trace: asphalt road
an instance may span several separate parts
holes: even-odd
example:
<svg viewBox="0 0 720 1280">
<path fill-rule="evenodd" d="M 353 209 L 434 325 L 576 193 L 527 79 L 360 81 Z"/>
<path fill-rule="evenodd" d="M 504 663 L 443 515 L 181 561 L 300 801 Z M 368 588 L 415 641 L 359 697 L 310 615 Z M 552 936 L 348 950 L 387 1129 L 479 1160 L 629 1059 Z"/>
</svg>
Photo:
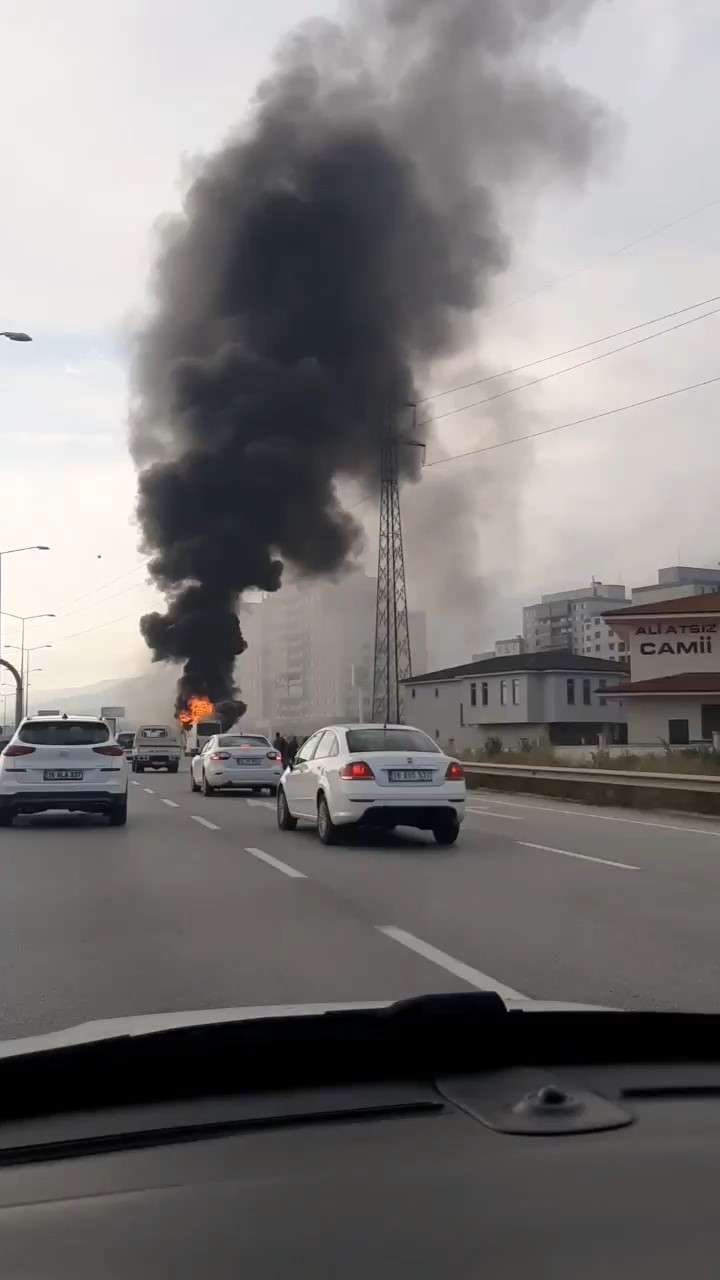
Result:
<svg viewBox="0 0 720 1280">
<path fill-rule="evenodd" d="M 458 846 L 442 850 L 424 835 L 355 839 L 337 848 L 323 848 L 311 828 L 279 833 L 271 799 L 191 795 L 187 772 L 177 776 L 146 774 L 132 784 L 129 824 L 113 830 L 101 819 L 61 814 L 22 819 L 0 836 L 0 1037 L 30 1034 L 100 1017 L 250 1004 L 391 999 L 413 994 L 491 986 L 503 993 L 631 1008 L 720 1011 L 720 822 L 593 808 L 541 799 L 474 792 Z"/>
</svg>

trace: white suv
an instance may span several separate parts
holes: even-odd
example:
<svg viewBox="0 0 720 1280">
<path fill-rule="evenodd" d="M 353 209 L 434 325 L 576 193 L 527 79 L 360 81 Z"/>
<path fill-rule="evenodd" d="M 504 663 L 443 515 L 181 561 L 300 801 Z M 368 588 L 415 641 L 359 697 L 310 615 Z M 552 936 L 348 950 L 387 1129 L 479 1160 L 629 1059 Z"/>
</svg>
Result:
<svg viewBox="0 0 720 1280">
<path fill-rule="evenodd" d="M 107 813 L 112 826 L 122 826 L 127 822 L 128 770 L 123 749 L 115 740 L 107 723 L 98 717 L 61 715 L 25 717 L 0 756 L 0 826 L 10 826 L 15 815 L 56 809 Z"/>
</svg>

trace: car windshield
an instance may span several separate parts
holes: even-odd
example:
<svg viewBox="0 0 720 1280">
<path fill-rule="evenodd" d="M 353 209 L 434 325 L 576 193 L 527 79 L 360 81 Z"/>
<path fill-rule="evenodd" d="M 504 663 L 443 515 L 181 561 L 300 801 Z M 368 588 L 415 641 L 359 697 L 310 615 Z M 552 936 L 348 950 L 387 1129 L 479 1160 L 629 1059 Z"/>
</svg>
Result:
<svg viewBox="0 0 720 1280">
<path fill-rule="evenodd" d="M 347 730 L 347 744 L 349 753 L 406 752 L 429 752 L 436 753 L 440 750 L 435 742 L 419 730 L 402 728 L 367 727 Z"/>
<path fill-rule="evenodd" d="M 714 190 L 712 124 L 720 93 L 720 0 L 130 0 L 0 2 L 2 230 L 0 237 L 0 733 L 11 740 L 0 752 L 0 1038 L 122 1015 L 389 998 L 490 986 L 506 995 L 644 1010 L 720 1010 L 720 558 L 715 520 L 720 466 L 718 327 L 720 323 L 720 189 Z"/>
<path fill-rule="evenodd" d="M 19 742 L 41 746 L 81 746 L 99 744 L 109 741 L 110 733 L 107 725 L 90 721 L 68 720 L 27 722 L 19 729 L 18 736 Z"/>
<path fill-rule="evenodd" d="M 257 747 L 265 749 L 269 749 L 271 745 L 267 739 L 259 736 L 249 735 L 245 736 L 229 735 L 223 735 L 218 740 L 219 747 L 231 747 L 248 748 Z"/>
</svg>

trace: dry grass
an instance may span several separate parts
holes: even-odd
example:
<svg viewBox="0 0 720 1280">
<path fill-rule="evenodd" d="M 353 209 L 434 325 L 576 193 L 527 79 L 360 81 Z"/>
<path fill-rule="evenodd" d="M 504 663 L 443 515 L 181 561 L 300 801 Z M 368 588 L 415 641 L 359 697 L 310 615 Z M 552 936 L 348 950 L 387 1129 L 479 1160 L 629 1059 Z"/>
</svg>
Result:
<svg viewBox="0 0 720 1280">
<path fill-rule="evenodd" d="M 489 750 L 477 748 L 466 752 L 463 758 L 471 763 L 488 763 L 587 768 L 592 769 L 624 770 L 638 772 L 720 775 L 720 753 L 715 753 L 711 748 L 691 747 L 675 751 L 666 750 L 663 754 L 635 753 L 628 750 L 614 756 L 605 751 L 596 750 L 587 761 L 569 762 L 558 758 L 551 747 L 538 744 L 524 744 L 515 749 L 503 749 L 498 742 L 491 742 Z"/>
</svg>

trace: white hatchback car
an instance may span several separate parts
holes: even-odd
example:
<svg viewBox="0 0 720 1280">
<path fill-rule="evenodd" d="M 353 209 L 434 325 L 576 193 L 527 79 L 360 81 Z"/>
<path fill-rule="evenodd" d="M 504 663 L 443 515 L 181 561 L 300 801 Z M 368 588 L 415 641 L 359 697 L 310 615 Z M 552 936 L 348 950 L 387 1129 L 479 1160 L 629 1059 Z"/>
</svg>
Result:
<svg viewBox="0 0 720 1280">
<path fill-rule="evenodd" d="M 228 732 L 211 737 L 200 753 L 192 758 L 190 770 L 191 790 L 195 792 L 201 789 L 206 796 L 210 796 L 220 789 L 240 788 L 255 791 L 269 789 L 274 796 L 283 773 L 282 757 L 269 740 L 261 735 Z"/>
<path fill-rule="evenodd" d="M 106 813 L 112 826 L 122 826 L 127 822 L 128 769 L 123 748 L 116 742 L 106 721 L 95 717 L 66 715 L 27 717 L 22 721 L 0 756 L 0 826 L 10 826 L 16 814 L 60 809 L 74 811 Z"/>
<path fill-rule="evenodd" d="M 360 825 L 391 830 L 397 826 L 409 826 L 432 831 L 439 845 L 452 845 L 456 840 L 464 817 L 466 790 L 464 771 L 459 763 L 445 755 L 434 741 L 419 729 L 398 725 L 364 724 L 327 727 L 311 736 L 298 751 L 295 761 L 284 772 L 277 798 L 278 825 L 282 831 L 294 830 L 300 818 L 316 823 L 322 843 L 335 844 L 343 827 Z"/>
</svg>

